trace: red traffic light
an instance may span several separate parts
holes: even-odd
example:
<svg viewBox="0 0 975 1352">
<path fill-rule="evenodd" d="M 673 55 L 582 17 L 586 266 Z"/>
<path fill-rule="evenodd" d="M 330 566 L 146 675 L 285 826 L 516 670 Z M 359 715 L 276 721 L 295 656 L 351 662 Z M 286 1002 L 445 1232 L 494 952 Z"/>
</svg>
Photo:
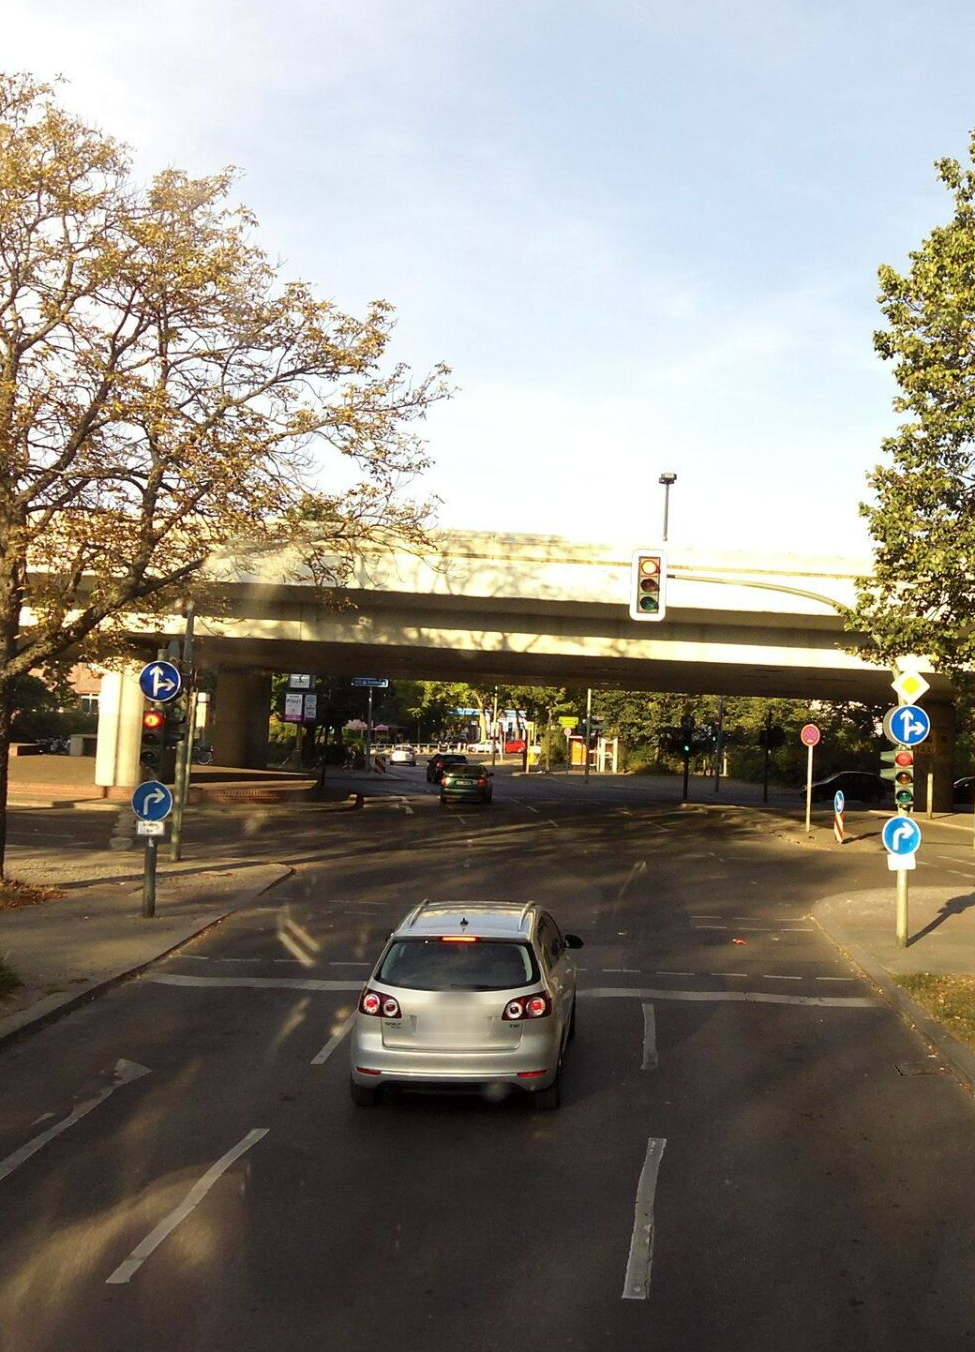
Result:
<svg viewBox="0 0 975 1352">
<path fill-rule="evenodd" d="M 901 749 L 894 754 L 894 764 L 899 767 L 912 767 L 914 763 L 914 754 L 911 750 Z"/>
<path fill-rule="evenodd" d="M 161 711 L 155 710 L 147 710 L 143 713 L 142 722 L 143 730 L 147 732 L 156 732 L 165 724 L 165 716 Z"/>
</svg>

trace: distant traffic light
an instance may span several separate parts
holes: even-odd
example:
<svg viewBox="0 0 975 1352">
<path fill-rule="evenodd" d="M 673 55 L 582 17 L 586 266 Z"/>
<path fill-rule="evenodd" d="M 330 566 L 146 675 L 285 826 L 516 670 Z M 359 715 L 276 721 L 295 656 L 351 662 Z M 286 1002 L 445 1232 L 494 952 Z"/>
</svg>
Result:
<svg viewBox="0 0 975 1352">
<path fill-rule="evenodd" d="M 629 612 L 632 619 L 644 621 L 658 621 L 663 619 L 666 611 L 666 557 L 661 551 L 647 549 L 634 552 L 632 561 L 630 606 Z"/>
<path fill-rule="evenodd" d="M 161 764 L 166 730 L 166 715 L 161 709 L 149 708 L 143 712 L 140 751 L 140 764 L 149 770 L 158 771 Z"/>
<path fill-rule="evenodd" d="M 914 751 L 905 747 L 898 747 L 892 750 L 881 752 L 881 758 L 890 768 L 881 770 L 881 777 L 893 781 L 895 803 L 901 811 L 912 812 L 914 804 Z"/>
</svg>

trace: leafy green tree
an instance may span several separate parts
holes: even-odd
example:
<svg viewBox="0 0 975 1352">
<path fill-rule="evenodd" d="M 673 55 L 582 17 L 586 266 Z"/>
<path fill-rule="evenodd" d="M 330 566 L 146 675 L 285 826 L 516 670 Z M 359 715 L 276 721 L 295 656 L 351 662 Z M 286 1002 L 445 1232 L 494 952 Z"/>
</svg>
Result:
<svg viewBox="0 0 975 1352">
<path fill-rule="evenodd" d="M 121 639 L 127 614 L 157 615 L 193 589 L 209 559 L 251 557 L 256 550 L 284 551 L 324 587 L 340 584 L 362 545 L 423 539 L 428 506 L 402 497 L 402 490 L 428 463 L 412 427 L 446 391 L 442 367 L 414 383 L 406 367 L 383 365 L 393 323 L 389 305 L 377 300 L 362 320 L 345 315 L 301 282 L 286 282 L 252 237 L 253 217 L 228 201 L 234 178 L 229 171 L 198 179 L 169 168 L 144 187 L 133 180 L 124 148 L 59 108 L 52 89 L 24 75 L 0 75 L 0 877 L 2 870 L 12 681 L 63 653 L 95 658 Z M 329 492 L 322 453 L 334 452 L 360 480 L 349 491 Z"/>
<path fill-rule="evenodd" d="M 860 580 L 857 603 L 849 618 L 849 627 L 867 632 L 870 642 L 860 651 L 886 661 L 907 653 L 929 653 L 940 667 L 956 675 L 972 669 L 975 645 L 975 475 L 975 172 L 947 157 L 936 163 L 937 175 L 953 197 L 953 212 L 946 224 L 935 227 L 910 258 L 910 267 L 903 275 L 889 265 L 880 268 L 880 303 L 888 326 L 873 337 L 876 350 L 891 366 L 900 391 L 892 406 L 908 418 L 882 444 L 891 461 L 876 467 L 869 479 L 876 501 L 860 507 L 875 542 L 874 576 Z M 975 132 L 969 144 L 969 157 L 975 165 Z"/>
</svg>

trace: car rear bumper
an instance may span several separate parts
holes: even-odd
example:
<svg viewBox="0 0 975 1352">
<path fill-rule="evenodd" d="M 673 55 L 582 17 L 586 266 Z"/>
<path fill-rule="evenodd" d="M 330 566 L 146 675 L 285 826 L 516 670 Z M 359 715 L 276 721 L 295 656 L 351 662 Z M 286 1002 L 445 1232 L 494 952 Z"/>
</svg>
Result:
<svg viewBox="0 0 975 1352">
<path fill-rule="evenodd" d="M 352 1080 L 358 1084 L 372 1087 L 398 1083 L 408 1085 L 470 1087 L 487 1084 L 507 1084 L 531 1091 L 548 1088 L 555 1078 L 559 1057 L 559 1035 L 555 1026 L 523 1035 L 518 1046 L 496 1050 L 440 1051 L 423 1048 L 391 1048 L 383 1045 L 382 1035 L 376 1020 L 360 1015 L 353 1029 L 350 1054 Z M 546 1072 L 539 1076 L 532 1073 L 540 1070 Z"/>
</svg>

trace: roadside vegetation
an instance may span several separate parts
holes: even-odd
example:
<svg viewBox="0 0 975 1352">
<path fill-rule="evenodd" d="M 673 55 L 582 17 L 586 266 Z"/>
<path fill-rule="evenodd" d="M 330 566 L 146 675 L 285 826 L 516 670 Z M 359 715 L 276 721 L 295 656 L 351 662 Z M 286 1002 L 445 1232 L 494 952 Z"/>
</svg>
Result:
<svg viewBox="0 0 975 1352">
<path fill-rule="evenodd" d="M 960 1041 L 975 1051 L 975 976 L 955 975 L 939 975 L 923 973 L 896 977 L 896 981 L 911 997 L 914 1001 L 929 1013 Z"/>
<path fill-rule="evenodd" d="M 1 954 L 0 957 L 0 1002 L 24 984 L 15 971 L 6 964 Z"/>
</svg>

